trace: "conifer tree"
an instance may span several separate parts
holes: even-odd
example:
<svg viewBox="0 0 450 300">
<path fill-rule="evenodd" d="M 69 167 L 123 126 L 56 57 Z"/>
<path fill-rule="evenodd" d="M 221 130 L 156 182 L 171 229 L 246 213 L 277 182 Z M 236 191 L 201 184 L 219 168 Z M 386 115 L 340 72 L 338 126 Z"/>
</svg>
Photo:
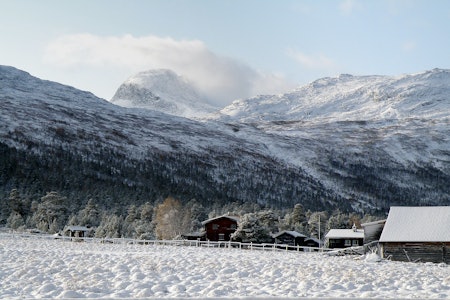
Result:
<svg viewBox="0 0 450 300">
<path fill-rule="evenodd" d="M 62 229 L 66 223 L 67 217 L 66 198 L 61 196 L 56 192 L 48 192 L 45 196 L 41 198 L 41 202 L 38 204 L 37 209 L 33 216 L 34 221 L 38 228 L 40 230 L 51 233 L 55 233 Z"/>
</svg>

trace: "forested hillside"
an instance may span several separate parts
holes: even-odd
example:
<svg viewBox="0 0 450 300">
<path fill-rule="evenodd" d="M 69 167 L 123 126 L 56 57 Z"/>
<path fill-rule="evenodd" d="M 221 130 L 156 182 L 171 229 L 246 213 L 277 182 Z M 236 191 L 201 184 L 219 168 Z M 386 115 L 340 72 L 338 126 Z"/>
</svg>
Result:
<svg viewBox="0 0 450 300">
<path fill-rule="evenodd" d="M 397 96 L 396 83 L 388 83 L 377 77 L 376 82 L 383 82 L 376 95 L 384 95 L 383 85 L 390 92 L 388 101 L 414 103 L 412 111 L 417 114 L 398 117 L 338 120 L 319 114 L 320 108 L 309 113 L 313 120 L 302 119 L 301 100 L 306 91 L 301 89 L 289 94 L 234 103 L 226 112 L 198 121 L 149 110 L 116 106 L 89 93 L 56 83 L 38 79 L 12 67 L 0 67 L 0 193 L 1 207 L 0 224 L 14 221 L 36 227 L 44 219 L 36 218 L 37 210 L 49 193 L 53 192 L 63 199 L 64 222 L 80 223 L 84 217 L 80 214 L 90 202 L 100 213 L 96 219 L 122 224 L 129 214 L 140 215 L 143 210 L 155 209 L 168 197 L 180 201 L 181 208 L 194 210 L 186 228 L 193 229 L 207 216 L 228 213 L 242 214 L 271 209 L 278 219 L 283 219 L 299 203 L 310 216 L 302 219 L 303 228 L 314 212 L 323 212 L 329 217 L 356 212 L 361 219 L 367 214 L 383 216 L 391 205 L 450 205 L 450 138 L 448 89 L 444 84 L 447 72 L 435 71 L 432 75 L 419 77 L 428 89 L 413 86 L 417 81 L 414 77 L 411 84 L 403 79 Z M 364 95 L 374 96 L 362 84 L 356 89 L 352 78 L 344 77 L 339 80 L 328 80 L 308 86 L 308 91 L 321 99 L 316 93 L 325 86 L 338 90 L 341 98 L 345 96 L 347 108 L 353 101 L 364 102 Z M 279 108 L 290 101 L 295 109 L 283 119 Z M 154 226 L 147 213 L 145 217 L 129 217 L 128 220 L 146 220 L 141 227 Z M 11 205 L 11 191 L 20 196 L 20 205 Z M 259 116 L 247 108 L 259 102 Z M 50 228 L 53 218 L 46 218 L 41 228 Z M 369 77 L 362 82 L 372 82 Z M 261 110 L 265 105 L 271 108 Z"/>
</svg>

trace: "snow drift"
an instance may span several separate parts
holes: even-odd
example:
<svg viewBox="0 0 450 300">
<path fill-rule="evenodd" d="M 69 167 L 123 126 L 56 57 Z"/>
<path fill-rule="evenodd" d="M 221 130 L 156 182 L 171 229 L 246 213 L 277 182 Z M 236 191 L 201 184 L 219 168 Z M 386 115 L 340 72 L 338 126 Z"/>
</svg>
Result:
<svg viewBox="0 0 450 300">
<path fill-rule="evenodd" d="M 367 257 L 331 257 L 318 253 L 257 251 L 221 248 L 207 248 L 121 244 L 82 243 L 49 239 L 47 240 L 0 234 L 0 278 L 0 298 L 16 299 L 35 298 L 173 298 L 261 297 L 352 298 L 435 298 L 448 299 L 450 295 L 450 271 L 447 265 L 427 263 L 423 264 L 380 261 L 372 253 Z"/>
</svg>

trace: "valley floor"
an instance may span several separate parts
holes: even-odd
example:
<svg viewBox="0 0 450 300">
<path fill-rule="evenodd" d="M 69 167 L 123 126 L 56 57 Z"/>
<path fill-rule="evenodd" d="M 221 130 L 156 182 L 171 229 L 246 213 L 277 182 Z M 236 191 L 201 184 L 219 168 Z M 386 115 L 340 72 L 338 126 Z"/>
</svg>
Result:
<svg viewBox="0 0 450 300">
<path fill-rule="evenodd" d="M 366 257 L 332 257 L 321 253 L 279 252 L 221 248 L 209 248 L 122 244 L 106 244 L 32 238 L 18 235 L 0 234 L 0 299 L 49 298 L 214 298 L 228 297 L 243 298 L 267 297 L 368 298 L 450 298 L 450 266 L 443 264 L 419 263 L 406 263 L 386 261 L 377 262 L 371 254 Z"/>
</svg>

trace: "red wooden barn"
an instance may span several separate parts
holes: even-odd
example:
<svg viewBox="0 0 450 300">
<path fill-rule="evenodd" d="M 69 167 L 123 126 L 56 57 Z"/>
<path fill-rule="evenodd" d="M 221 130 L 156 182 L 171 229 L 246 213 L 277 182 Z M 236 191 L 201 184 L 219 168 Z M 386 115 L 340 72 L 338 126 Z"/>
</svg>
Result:
<svg viewBox="0 0 450 300">
<path fill-rule="evenodd" d="M 229 241 L 231 235 L 236 231 L 239 220 L 239 218 L 234 216 L 222 216 L 214 218 L 202 222 L 206 235 L 206 239 L 212 241 Z"/>
</svg>

